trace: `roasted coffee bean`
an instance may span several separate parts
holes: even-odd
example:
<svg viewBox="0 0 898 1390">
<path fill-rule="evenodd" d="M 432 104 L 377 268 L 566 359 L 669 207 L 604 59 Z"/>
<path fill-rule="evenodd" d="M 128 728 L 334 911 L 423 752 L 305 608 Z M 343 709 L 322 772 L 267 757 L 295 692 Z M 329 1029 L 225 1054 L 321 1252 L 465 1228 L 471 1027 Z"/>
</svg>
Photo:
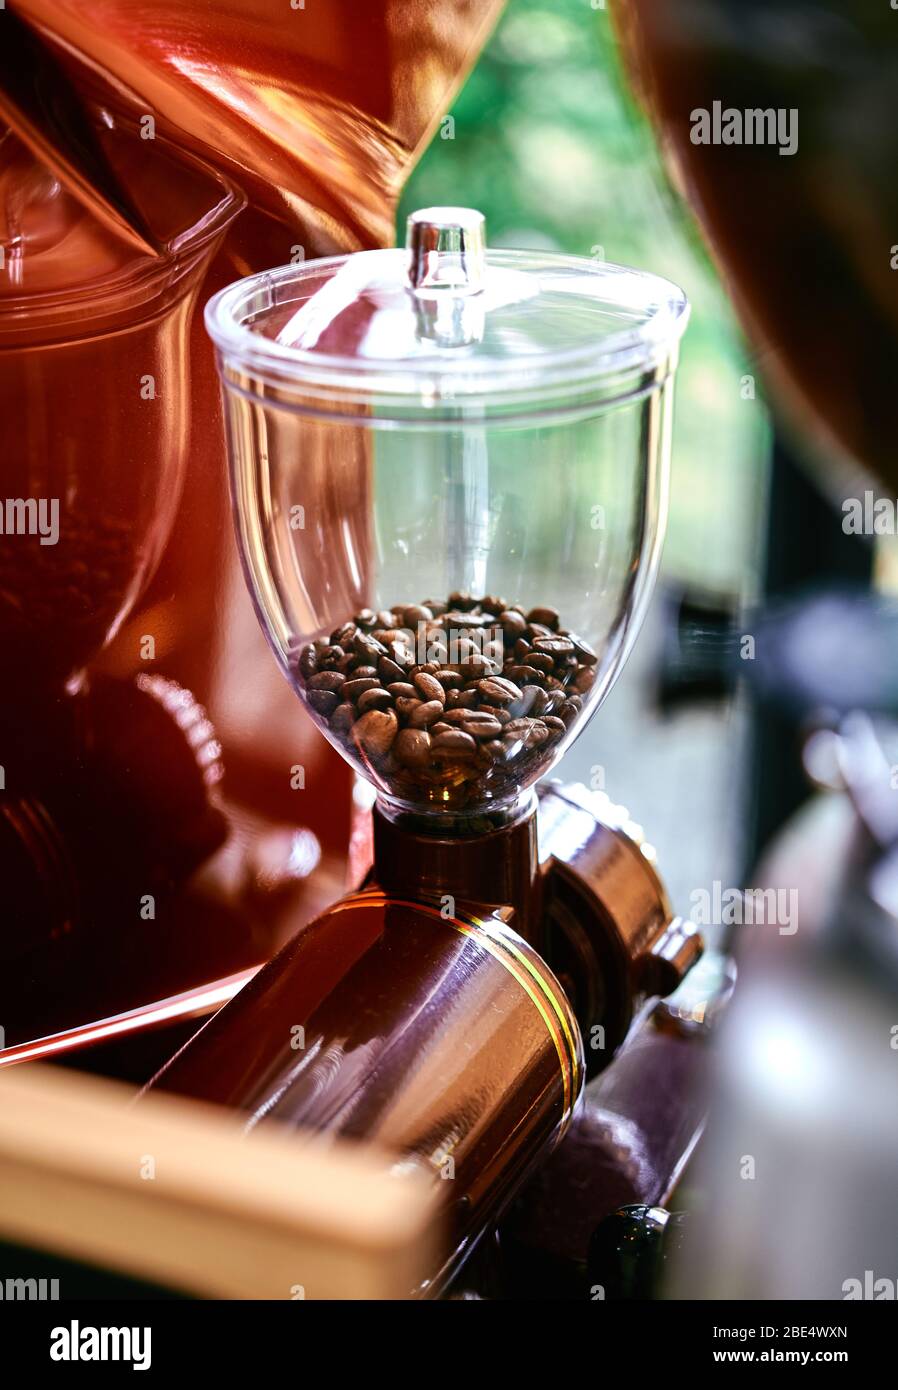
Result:
<svg viewBox="0 0 898 1390">
<path fill-rule="evenodd" d="M 412 684 L 404 681 L 398 681 L 388 685 L 387 688 L 394 699 L 404 698 L 417 699 L 415 688 Z"/>
<path fill-rule="evenodd" d="M 493 761 L 497 762 L 505 759 L 507 750 L 504 744 L 500 739 L 487 741 L 482 747 L 481 751 L 485 754 Z"/>
<path fill-rule="evenodd" d="M 307 683 L 307 688 L 311 691 L 323 690 L 337 692 L 346 682 L 346 676 L 336 671 L 319 671 Z"/>
<path fill-rule="evenodd" d="M 527 622 L 531 625 L 538 624 L 557 632 L 559 621 L 559 613 L 551 607 L 537 607 L 530 610 L 527 615 Z"/>
<path fill-rule="evenodd" d="M 395 615 L 391 610 L 381 610 L 376 613 L 376 627 L 383 629 L 391 629 L 396 626 Z"/>
<path fill-rule="evenodd" d="M 547 692 L 547 702 L 545 708 L 544 714 L 556 715 L 561 709 L 565 702 L 565 695 L 563 691 L 559 690 L 556 690 Z"/>
<path fill-rule="evenodd" d="M 427 623 L 432 621 L 434 614 L 428 605 L 411 605 L 401 610 L 403 627 L 414 630 L 419 622 Z"/>
<path fill-rule="evenodd" d="M 343 684 L 341 693 L 344 699 L 357 701 L 360 696 L 366 692 L 379 687 L 379 681 L 375 678 L 355 678 L 347 681 Z"/>
<path fill-rule="evenodd" d="M 458 726 L 466 733 L 478 740 L 491 739 L 496 738 L 502 731 L 502 724 L 489 712 L 481 710 L 462 711 L 464 717 Z"/>
<path fill-rule="evenodd" d="M 477 689 L 467 689 L 457 692 L 458 698 L 455 704 L 457 708 L 468 709 L 475 708 L 479 700 L 479 695 Z"/>
<path fill-rule="evenodd" d="M 448 605 L 443 601 L 431 599 L 426 599 L 423 606 L 429 609 L 435 618 L 446 612 Z"/>
<path fill-rule="evenodd" d="M 405 680 L 405 674 L 404 669 L 389 657 L 381 657 L 378 663 L 378 674 L 385 684 L 390 684 L 392 682 L 400 682 Z"/>
<path fill-rule="evenodd" d="M 450 633 L 454 632 L 459 633 L 470 632 L 481 629 L 483 625 L 483 616 L 469 612 L 453 609 L 442 615 L 440 619 L 440 625 L 446 632 Z"/>
<path fill-rule="evenodd" d="M 333 667 L 344 655 L 344 649 L 339 646 L 329 645 L 321 651 L 319 658 L 319 665 Z"/>
<path fill-rule="evenodd" d="M 424 768 L 431 760 L 431 735 L 423 729 L 406 728 L 401 730 L 396 737 L 392 750 L 393 754 L 400 763 L 411 768 Z"/>
<path fill-rule="evenodd" d="M 437 678 L 432 674 L 420 670 L 413 678 L 414 685 L 424 699 L 428 701 L 439 702 L 441 707 L 445 700 L 445 690 Z"/>
<path fill-rule="evenodd" d="M 506 705 L 521 699 L 522 691 L 517 685 L 503 677 L 490 677 L 479 682 L 478 689 L 483 699 L 492 704 Z"/>
<path fill-rule="evenodd" d="M 526 631 L 527 625 L 526 620 L 523 615 L 512 610 L 505 610 L 498 615 L 498 621 L 502 628 L 505 640 L 510 643 L 523 636 Z"/>
<path fill-rule="evenodd" d="M 563 720 L 553 715 L 543 714 L 540 719 L 549 731 L 551 737 L 556 737 L 566 732 L 566 726 Z"/>
<path fill-rule="evenodd" d="M 539 639 L 551 638 L 554 635 L 552 629 L 542 624 L 536 623 L 528 624 L 527 633 L 532 643 Z"/>
<path fill-rule="evenodd" d="M 459 610 L 468 610 L 474 607 L 475 601 L 469 593 L 457 591 L 453 591 L 448 598 L 448 602 L 450 609 Z"/>
<path fill-rule="evenodd" d="M 453 708 L 447 707 L 442 717 L 448 724 L 459 726 L 471 715 L 472 710 L 463 708 Z"/>
<path fill-rule="evenodd" d="M 381 657 L 387 655 L 386 649 L 372 637 L 359 631 L 353 640 L 352 646 L 357 655 L 365 659 L 369 664 L 376 665 L 377 660 Z"/>
<path fill-rule="evenodd" d="M 545 673 L 539 669 L 529 665 L 518 665 L 510 664 L 508 669 L 505 673 L 509 679 L 519 686 L 541 681 Z"/>
<path fill-rule="evenodd" d="M 568 633 L 569 639 L 572 643 L 574 648 L 574 654 L 581 663 L 591 666 L 596 664 L 598 660 L 598 656 L 594 650 L 584 639 L 573 633 Z"/>
<path fill-rule="evenodd" d="M 419 728 L 427 727 L 443 716 L 444 710 L 443 702 L 439 700 L 431 700 L 424 702 L 419 702 L 417 708 L 411 712 L 408 718 L 408 727 Z"/>
<path fill-rule="evenodd" d="M 348 674 L 355 669 L 358 659 L 353 652 L 346 652 L 337 665 L 336 669 L 344 674 Z"/>
<path fill-rule="evenodd" d="M 339 703 L 339 696 L 332 691 L 316 689 L 307 689 L 306 698 L 311 708 L 325 719 L 333 713 Z"/>
<path fill-rule="evenodd" d="M 521 699 L 513 703 L 509 708 L 514 717 L 537 716 L 541 715 L 545 709 L 548 697 L 545 691 L 539 685 L 530 685 L 523 690 Z"/>
<path fill-rule="evenodd" d="M 396 640 L 388 643 L 386 648 L 388 657 L 404 671 L 414 663 L 414 653 L 404 641 Z"/>
<path fill-rule="evenodd" d="M 549 697 L 548 692 L 544 690 L 541 686 L 535 686 L 536 694 L 534 698 L 534 702 L 531 708 L 531 713 L 538 717 L 543 715 L 548 704 Z"/>
<path fill-rule="evenodd" d="M 488 595 L 479 600 L 479 606 L 482 612 L 491 616 L 497 616 L 505 610 L 505 600 L 494 596 Z"/>
<path fill-rule="evenodd" d="M 519 742 L 526 748 L 531 748 L 539 746 L 548 740 L 549 735 L 547 727 L 540 719 L 513 719 L 503 728 L 503 739 Z"/>
<path fill-rule="evenodd" d="M 313 645 L 314 644 L 308 643 L 301 649 L 298 662 L 298 669 L 303 678 L 307 681 L 314 675 L 317 670 L 317 654 Z"/>
<path fill-rule="evenodd" d="M 574 705 L 572 701 L 566 700 L 561 708 L 559 717 L 562 719 L 566 726 L 570 726 L 579 715 L 580 709 Z"/>
<path fill-rule="evenodd" d="M 479 680 L 493 673 L 494 663 L 488 658 L 480 654 L 468 656 L 458 662 L 455 668 L 464 680 Z"/>
<path fill-rule="evenodd" d="M 586 694 L 592 686 L 595 680 L 595 672 L 592 668 L 586 667 L 578 670 L 572 683 L 574 689 L 579 694 Z"/>
<path fill-rule="evenodd" d="M 352 727 L 352 737 L 363 752 L 374 758 L 382 757 L 389 751 L 398 732 L 398 720 L 396 714 L 391 710 L 382 711 L 372 710 L 360 717 Z"/>
<path fill-rule="evenodd" d="M 432 737 L 434 737 L 442 733 L 449 731 L 453 726 L 447 723 L 443 720 L 438 720 L 435 724 L 431 725 L 429 731 Z"/>
<path fill-rule="evenodd" d="M 423 701 L 417 698 L 405 697 L 398 697 L 395 702 L 396 711 L 401 719 L 408 720 L 416 709 L 420 707 Z"/>
<path fill-rule="evenodd" d="M 330 727 L 336 733 L 347 734 L 354 723 L 356 716 L 356 711 L 350 702 L 344 702 L 337 706 L 330 718 Z"/>
<path fill-rule="evenodd" d="M 573 643 L 567 638 L 555 636 L 536 637 L 533 642 L 534 651 L 540 655 L 548 655 L 557 661 L 558 658 L 573 654 Z"/>
<path fill-rule="evenodd" d="M 554 662 L 552 657 L 547 654 L 539 652 L 535 649 L 529 654 L 528 662 L 532 667 L 544 675 L 553 673 L 554 668 Z"/>
<path fill-rule="evenodd" d="M 463 676 L 458 672 L 446 668 L 439 669 L 434 673 L 436 678 L 444 688 L 448 691 L 455 688 L 459 688 L 463 683 Z"/>
<path fill-rule="evenodd" d="M 476 753 L 476 742 L 469 734 L 457 729 L 452 729 L 438 735 L 432 742 L 432 752 L 434 757 L 441 760 L 473 757 Z"/>
<path fill-rule="evenodd" d="M 393 697 L 384 689 L 380 687 L 375 687 L 364 692 L 358 697 L 357 706 L 360 713 L 364 713 L 372 709 L 382 709 L 389 708 L 393 703 Z"/>
<path fill-rule="evenodd" d="M 347 622 L 333 632 L 330 637 L 331 644 L 341 646 L 345 651 L 350 645 L 357 632 L 357 627 L 355 623 L 351 622 Z"/>
<path fill-rule="evenodd" d="M 525 733 L 530 728 L 532 721 L 525 717 L 511 718 L 504 727 L 503 734 L 516 735 Z"/>
<path fill-rule="evenodd" d="M 521 637 L 516 639 L 514 646 L 514 656 L 518 662 L 525 662 L 529 665 L 529 655 L 532 650 L 531 642 L 525 637 Z"/>
<path fill-rule="evenodd" d="M 535 692 L 540 688 L 534 685 L 530 685 L 523 688 L 519 699 L 512 702 L 505 707 L 513 719 L 525 718 L 531 715 L 535 698 Z"/>
</svg>

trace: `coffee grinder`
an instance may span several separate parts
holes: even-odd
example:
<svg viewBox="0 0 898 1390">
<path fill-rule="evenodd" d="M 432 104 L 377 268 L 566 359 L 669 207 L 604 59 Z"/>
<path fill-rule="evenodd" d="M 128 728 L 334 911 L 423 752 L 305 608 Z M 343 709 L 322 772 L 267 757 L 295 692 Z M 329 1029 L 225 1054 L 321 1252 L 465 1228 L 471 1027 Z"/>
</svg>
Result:
<svg viewBox="0 0 898 1390">
<path fill-rule="evenodd" d="M 396 1173 L 423 1168 L 446 1187 L 447 1257 L 419 1293 L 437 1295 L 534 1165 L 565 1132 L 585 1078 L 609 1062 L 644 999 L 672 991 L 702 950 L 694 927 L 673 914 L 641 833 L 603 794 L 544 780 L 606 695 L 635 639 L 656 576 L 665 522 L 674 371 L 689 308 L 681 290 L 655 276 L 591 259 L 486 248 L 483 216 L 466 208 L 429 208 L 410 217 L 406 247 L 295 264 L 245 279 L 214 296 L 205 310 L 222 382 L 234 510 L 246 580 L 276 659 L 318 728 L 374 790 L 370 866 L 356 889 L 307 926 L 177 1054 L 152 1084 L 243 1109 L 248 1131 L 269 1118 L 329 1135 L 375 1140 L 396 1155 Z"/>
</svg>

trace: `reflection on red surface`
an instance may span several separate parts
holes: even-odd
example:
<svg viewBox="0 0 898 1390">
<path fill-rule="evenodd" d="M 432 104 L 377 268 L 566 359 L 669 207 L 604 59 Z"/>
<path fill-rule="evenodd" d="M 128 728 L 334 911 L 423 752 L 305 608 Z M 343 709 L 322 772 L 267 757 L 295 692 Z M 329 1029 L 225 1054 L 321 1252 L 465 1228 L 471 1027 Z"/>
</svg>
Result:
<svg viewBox="0 0 898 1390">
<path fill-rule="evenodd" d="M 391 240 L 394 202 L 412 157 L 442 115 L 501 8 L 500 0 L 451 0 L 411 4 L 406 0 L 338 0 L 297 9 L 285 0 L 230 0 L 214 6 L 183 5 L 179 0 L 100 0 L 86 7 L 81 0 L 21 0 L 16 10 L 33 24 L 64 43 L 66 64 L 78 84 L 89 81 L 73 54 L 82 54 L 121 91 L 124 84 L 138 111 L 154 114 L 158 129 L 213 156 L 247 193 L 255 209 L 282 226 L 280 253 L 259 264 L 256 246 L 253 269 L 291 259 L 286 233 L 303 232 L 307 254 L 319 254 L 325 248 L 369 246 Z"/>
<path fill-rule="evenodd" d="M 48 941 L 0 939 L 0 957 L 20 956 L 0 993 L 7 1038 L 16 1043 L 140 1009 L 145 996 L 189 995 L 199 982 L 247 968 L 339 892 L 350 831 L 350 770 L 312 729 L 276 668 L 254 617 L 235 553 L 213 356 L 197 310 L 213 290 L 242 274 L 291 259 L 391 241 L 395 200 L 409 164 L 447 107 L 500 8 L 499 0 L 341 2 L 295 10 L 286 0 L 230 0 L 214 6 L 186 6 L 171 0 L 22 0 L 15 10 L 63 69 L 96 137 L 114 159 L 124 199 L 139 200 L 162 244 L 178 233 L 164 224 L 176 200 L 201 193 L 197 181 L 179 185 L 166 150 L 202 156 L 246 195 L 250 205 L 232 226 L 208 275 L 156 333 L 131 306 L 123 336 L 96 335 L 97 295 L 81 295 L 85 312 L 60 347 L 35 309 L 35 291 L 54 294 L 147 255 L 108 223 L 108 199 L 90 211 L 90 179 L 69 188 L 59 142 L 72 141 L 73 125 L 30 101 L 27 82 L 2 108 L 15 133 L 0 127 L 7 179 L 0 178 L 0 220 L 15 223 L 21 255 L 6 286 L 28 302 L 13 327 L 30 333 L 28 360 L 13 343 L 0 342 L 10 397 L 3 442 L 6 473 L 28 496 L 37 489 L 84 502 L 56 556 L 33 551 L 38 572 L 22 577 L 23 553 L 0 552 L 0 580 L 10 632 L 19 620 L 24 593 L 43 595 L 39 641 L 18 632 L 20 677 L 0 694 L 0 728 L 41 730 L 44 785 L 20 784 L 12 821 L 0 807 L 0 869 L 9 836 L 15 872 L 66 888 L 41 907 L 52 928 Z M 136 675 L 169 678 L 200 702 L 217 734 L 224 773 L 194 841 L 169 776 L 177 720 L 123 757 L 120 731 L 96 718 L 85 725 L 83 698 L 101 673 L 121 695 Z M 297 827 L 308 827 L 321 847 L 321 864 L 292 888 L 280 879 L 269 853 Z M 103 848 L 122 883 L 101 909 L 82 882 L 88 861 L 101 862 Z M 78 700 L 59 699 L 59 682 L 86 659 L 91 663 Z M 114 517 L 131 518 L 125 538 L 99 536 L 105 501 Z M 106 749 L 121 775 L 85 783 L 84 765 L 99 766 Z M 59 788 L 76 849 L 55 828 L 54 798 Z M 156 921 L 144 922 L 138 906 L 148 893 L 158 898 Z M 140 132 L 133 160 L 125 150 L 125 129 Z M 291 768 L 305 769 L 305 791 L 294 790 Z M 228 839 L 206 835 L 221 814 Z M 42 689 L 41 703 L 21 697 L 28 684 Z M 170 533 L 155 580 L 141 592 Z M 157 394 L 140 397 L 141 381 L 150 376 Z M 168 785 L 169 800 L 157 795 L 156 774 Z M 63 554 L 72 572 L 68 583 L 57 564 Z M 164 887 L 148 887 L 148 863 Z M 130 843 L 134 865 L 118 851 Z"/>
<path fill-rule="evenodd" d="M 261 966 L 254 966 L 226 977 L 122 1013 L 7 1048 L 0 1052 L 0 1068 L 28 1061 L 50 1060 L 66 1053 L 109 1042 L 124 1035 L 128 1037 L 183 1020 L 206 1017 L 232 998 L 253 976 Z"/>
</svg>

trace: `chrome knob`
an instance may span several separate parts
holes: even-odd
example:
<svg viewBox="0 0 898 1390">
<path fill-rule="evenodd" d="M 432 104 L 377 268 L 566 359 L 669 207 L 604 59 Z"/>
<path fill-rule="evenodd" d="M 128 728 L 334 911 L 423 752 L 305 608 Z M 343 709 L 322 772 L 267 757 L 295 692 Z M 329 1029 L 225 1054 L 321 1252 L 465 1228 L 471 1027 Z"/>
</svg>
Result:
<svg viewBox="0 0 898 1390">
<path fill-rule="evenodd" d="M 458 207 L 431 207 L 411 213 L 407 220 L 406 243 L 408 251 L 408 276 L 410 287 L 417 292 L 446 291 L 455 294 L 470 294 L 479 292 L 483 288 L 486 242 L 484 215 L 477 210 Z"/>
</svg>

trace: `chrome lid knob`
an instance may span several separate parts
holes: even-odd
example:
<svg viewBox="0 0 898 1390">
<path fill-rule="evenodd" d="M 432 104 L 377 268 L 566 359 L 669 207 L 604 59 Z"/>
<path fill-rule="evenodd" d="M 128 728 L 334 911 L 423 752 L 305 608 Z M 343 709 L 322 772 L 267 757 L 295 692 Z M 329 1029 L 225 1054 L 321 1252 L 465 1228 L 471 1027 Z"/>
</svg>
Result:
<svg viewBox="0 0 898 1390">
<path fill-rule="evenodd" d="M 478 293 L 483 287 L 486 249 L 485 218 L 478 210 L 459 207 L 431 207 L 411 213 L 407 220 L 406 243 L 408 251 L 408 276 L 410 287 L 417 292 L 446 291 L 456 294 Z"/>
</svg>

